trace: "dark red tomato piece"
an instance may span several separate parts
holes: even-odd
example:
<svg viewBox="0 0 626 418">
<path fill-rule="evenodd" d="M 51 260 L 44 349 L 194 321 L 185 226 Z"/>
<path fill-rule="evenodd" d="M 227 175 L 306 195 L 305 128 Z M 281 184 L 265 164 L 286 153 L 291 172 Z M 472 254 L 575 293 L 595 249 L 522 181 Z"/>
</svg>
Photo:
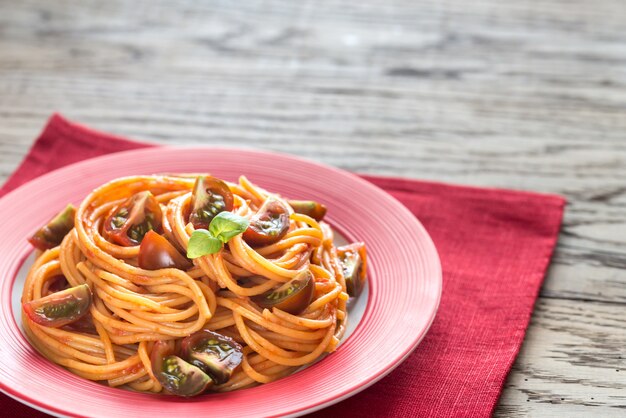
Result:
<svg viewBox="0 0 626 418">
<path fill-rule="evenodd" d="M 264 308 L 277 308 L 286 312 L 296 315 L 302 312 L 309 306 L 313 299 L 315 290 L 315 281 L 312 274 L 308 269 L 299 274 L 290 281 L 275 289 L 258 296 L 255 296 L 251 299 L 260 306 Z"/>
<path fill-rule="evenodd" d="M 150 270 L 156 270 L 166 268 L 177 268 L 183 270 L 190 268 L 193 265 L 182 255 L 178 251 L 166 238 L 151 230 L 146 233 L 140 245 L 138 256 L 138 264 L 140 268 Z"/>
<path fill-rule="evenodd" d="M 162 212 L 159 204 L 155 197 L 148 191 L 143 191 L 132 196 L 120 205 L 112 210 L 105 222 L 103 232 L 106 239 L 113 243 L 124 246 L 134 246 L 139 245 L 147 232 L 151 230 L 160 231 L 162 223 Z"/>
<path fill-rule="evenodd" d="M 243 358 L 243 348 L 235 341 L 229 337 L 204 329 L 184 338 L 181 344 L 181 350 L 183 358 L 209 375 L 216 384 L 222 384 L 227 382 L 230 378 L 234 370 L 241 362 Z"/>
<path fill-rule="evenodd" d="M 72 323 L 88 313 L 92 298 L 92 292 L 87 284 L 82 284 L 23 304 L 23 309 L 27 316 L 34 322 L 41 325 L 51 327 L 60 327 Z"/>
<path fill-rule="evenodd" d="M 29 240 L 32 245 L 38 249 L 43 251 L 60 245 L 64 237 L 71 231 L 74 226 L 75 212 L 75 207 L 70 204 L 33 235 Z"/>
<path fill-rule="evenodd" d="M 364 287 L 366 276 L 366 268 L 367 256 L 365 244 L 361 242 L 355 243 L 343 246 L 337 248 L 337 253 L 343 272 L 346 283 L 347 291 L 350 296 L 358 296 Z"/>
<path fill-rule="evenodd" d="M 257 246 L 270 245 L 280 240 L 287 232 L 289 228 L 289 211 L 285 204 L 275 198 L 269 197 L 265 201 L 254 216 L 251 218 L 249 226 L 243 235 L 244 240 L 250 245 Z"/>
<path fill-rule="evenodd" d="M 234 197 L 227 184 L 220 179 L 210 176 L 199 176 L 195 182 L 191 200 L 189 220 L 196 229 L 208 229 L 211 220 L 219 213 L 225 211 L 232 211 L 234 203 Z"/>
<path fill-rule="evenodd" d="M 317 221 L 319 221 L 323 219 L 327 211 L 326 206 L 318 202 L 314 201 L 288 200 L 288 204 L 293 208 L 294 212 L 305 215 L 309 216 Z"/>
<path fill-rule="evenodd" d="M 70 329 L 75 331 L 84 333 L 97 334 L 97 331 L 93 321 L 93 319 L 90 313 L 88 313 L 75 321 L 71 323 L 66 325 L 64 328 Z"/>
<path fill-rule="evenodd" d="M 157 341 L 154 346 L 151 353 L 151 358 L 152 370 L 154 375 L 164 388 L 176 395 L 186 397 L 194 396 L 203 393 L 212 383 L 211 378 L 199 368 L 187 362 L 174 354 L 167 343 L 163 341 Z"/>
<path fill-rule="evenodd" d="M 65 276 L 61 275 L 57 275 L 48 279 L 48 293 L 54 293 L 59 292 L 68 288 L 69 284 L 66 279 Z"/>
</svg>

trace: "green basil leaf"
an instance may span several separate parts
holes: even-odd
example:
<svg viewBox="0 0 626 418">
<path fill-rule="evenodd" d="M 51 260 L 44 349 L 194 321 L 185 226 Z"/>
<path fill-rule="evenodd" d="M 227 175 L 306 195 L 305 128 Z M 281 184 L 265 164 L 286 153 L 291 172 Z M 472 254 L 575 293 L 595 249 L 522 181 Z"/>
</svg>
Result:
<svg viewBox="0 0 626 418">
<path fill-rule="evenodd" d="M 249 227 L 249 220 L 231 212 L 224 211 L 217 214 L 212 220 L 209 226 L 209 230 L 213 236 L 219 239 L 224 243 L 228 242 L 231 238 L 244 232 Z"/>
<path fill-rule="evenodd" d="M 217 253 L 222 247 L 222 242 L 216 238 L 207 230 L 200 229 L 193 232 L 189 240 L 187 248 L 187 257 L 193 259 L 209 254 Z"/>
</svg>

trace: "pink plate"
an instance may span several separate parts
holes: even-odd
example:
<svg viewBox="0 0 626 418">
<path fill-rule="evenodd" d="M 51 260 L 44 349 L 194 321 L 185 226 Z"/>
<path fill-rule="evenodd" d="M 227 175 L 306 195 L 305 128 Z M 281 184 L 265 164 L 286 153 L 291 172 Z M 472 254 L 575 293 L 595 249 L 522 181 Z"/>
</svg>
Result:
<svg viewBox="0 0 626 418">
<path fill-rule="evenodd" d="M 0 200 L 0 275 L 3 279 L 0 290 L 0 390 L 18 400 L 55 415 L 107 417 L 140 417 L 205 416 L 230 417 L 299 415 L 319 409 L 351 396 L 382 378 L 405 359 L 423 338 L 434 318 L 440 298 L 442 282 L 440 265 L 436 249 L 424 228 L 404 206 L 380 189 L 354 175 L 338 169 L 290 156 L 250 150 L 218 148 L 151 148 L 98 157 L 63 168 L 38 178 L 10 193 Z M 262 187 L 289 197 L 315 199 L 328 205 L 328 222 L 350 241 L 366 241 L 369 255 L 369 294 L 362 300 L 363 312 L 356 316 L 357 326 L 336 351 L 313 365 L 279 381 L 249 389 L 223 394 L 210 394 L 191 399 L 131 392 L 112 388 L 80 378 L 46 360 L 31 347 L 20 329 L 19 307 L 11 295 L 21 293 L 21 280 L 16 281 L 17 274 L 31 250 L 26 238 L 69 202 L 78 203 L 95 187 L 117 177 L 141 174 L 204 171 L 234 182 L 241 173 Z"/>
</svg>

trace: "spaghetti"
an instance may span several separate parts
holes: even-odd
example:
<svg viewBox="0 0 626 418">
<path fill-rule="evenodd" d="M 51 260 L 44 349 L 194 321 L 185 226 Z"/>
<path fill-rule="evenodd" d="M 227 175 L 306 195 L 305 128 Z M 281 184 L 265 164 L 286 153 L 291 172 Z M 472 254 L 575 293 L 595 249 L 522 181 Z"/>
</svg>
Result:
<svg viewBox="0 0 626 418">
<path fill-rule="evenodd" d="M 230 391 L 273 381 L 290 374 L 336 348 L 345 331 L 348 318 L 347 303 L 350 296 L 356 296 L 363 284 L 365 271 L 365 249 L 362 243 L 335 248 L 332 229 L 322 220 L 326 208 L 315 202 L 290 201 L 256 186 L 242 176 L 237 183 L 228 183 L 210 176 L 168 175 L 119 178 L 92 191 L 75 211 L 69 207 L 30 239 L 40 251 L 26 279 L 22 296 L 24 330 L 35 348 L 51 361 L 84 378 L 134 390 L 191 396 L 207 391 Z M 189 259 L 198 241 L 202 255 Z"/>
</svg>

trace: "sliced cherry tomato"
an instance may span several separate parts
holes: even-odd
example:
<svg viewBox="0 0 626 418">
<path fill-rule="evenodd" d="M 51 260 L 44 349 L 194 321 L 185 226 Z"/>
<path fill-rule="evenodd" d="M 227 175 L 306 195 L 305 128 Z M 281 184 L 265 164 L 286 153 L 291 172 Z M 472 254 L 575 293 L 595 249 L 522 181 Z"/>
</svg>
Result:
<svg viewBox="0 0 626 418">
<path fill-rule="evenodd" d="M 361 242 L 357 242 L 337 248 L 337 254 L 342 267 L 344 276 L 346 283 L 347 291 L 350 296 L 358 296 L 364 287 L 366 275 L 366 266 L 367 256 L 365 244 Z"/>
<path fill-rule="evenodd" d="M 162 212 L 159 204 L 155 197 L 148 191 L 143 191 L 132 196 L 120 205 L 112 210 L 105 222 L 103 231 L 104 235 L 109 241 L 122 246 L 132 246 L 139 245 L 147 232 L 151 230 L 160 231 L 162 222 Z"/>
<path fill-rule="evenodd" d="M 93 321 L 93 319 L 90 313 L 86 314 L 72 323 L 68 324 L 64 327 L 72 330 L 84 333 L 97 334 L 97 331 Z"/>
<path fill-rule="evenodd" d="M 60 245 L 65 235 L 71 231 L 74 226 L 75 211 L 75 207 L 70 204 L 33 235 L 29 240 L 32 245 L 38 249 L 43 251 Z"/>
<path fill-rule="evenodd" d="M 287 232 L 289 228 L 289 211 L 285 204 L 278 200 L 272 197 L 268 197 L 255 215 L 251 218 L 249 226 L 243 235 L 244 240 L 249 244 L 255 246 L 259 246 L 272 244 L 280 240 Z"/>
<path fill-rule="evenodd" d="M 59 292 L 68 288 L 69 284 L 66 279 L 65 276 L 61 275 L 57 275 L 48 279 L 48 293 L 54 293 Z"/>
<path fill-rule="evenodd" d="M 216 384 L 222 384 L 227 382 L 230 378 L 234 369 L 240 364 L 243 358 L 243 351 L 241 346 L 231 338 L 205 329 L 184 338 L 181 344 L 181 349 L 183 357 L 190 363 L 199 368 L 209 375 Z"/>
<path fill-rule="evenodd" d="M 152 349 L 151 356 L 152 370 L 154 375 L 164 388 L 176 395 L 187 397 L 195 396 L 205 391 L 212 383 L 211 378 L 199 368 L 187 362 L 174 354 L 167 343 L 163 341 L 157 341 Z"/>
<path fill-rule="evenodd" d="M 138 264 L 140 268 L 150 270 L 156 270 L 166 268 L 177 268 L 183 270 L 190 268 L 193 265 L 182 255 L 178 251 L 166 238 L 151 230 L 146 233 L 140 245 L 138 256 Z"/>
<path fill-rule="evenodd" d="M 227 184 L 220 179 L 210 176 L 198 176 L 194 185 L 191 202 L 191 211 L 189 216 L 189 220 L 196 229 L 208 229 L 211 220 L 219 213 L 223 211 L 232 211 L 234 202 L 234 197 Z"/>
<path fill-rule="evenodd" d="M 264 308 L 271 308 L 275 307 L 286 312 L 296 315 L 305 310 L 313 300 L 315 288 L 315 281 L 313 275 L 309 270 L 305 270 L 288 282 L 276 289 L 270 291 L 258 296 L 255 296 L 251 299 L 260 306 Z"/>
<path fill-rule="evenodd" d="M 32 321 L 43 326 L 54 327 L 60 327 L 76 321 L 87 313 L 92 299 L 92 294 L 88 284 L 82 284 L 23 304 L 23 310 Z"/>
<path fill-rule="evenodd" d="M 317 221 L 319 221 L 323 219 L 327 211 L 326 206 L 318 202 L 314 201 L 288 200 L 288 204 L 293 208 L 294 212 L 302 214 L 309 216 Z"/>
</svg>

